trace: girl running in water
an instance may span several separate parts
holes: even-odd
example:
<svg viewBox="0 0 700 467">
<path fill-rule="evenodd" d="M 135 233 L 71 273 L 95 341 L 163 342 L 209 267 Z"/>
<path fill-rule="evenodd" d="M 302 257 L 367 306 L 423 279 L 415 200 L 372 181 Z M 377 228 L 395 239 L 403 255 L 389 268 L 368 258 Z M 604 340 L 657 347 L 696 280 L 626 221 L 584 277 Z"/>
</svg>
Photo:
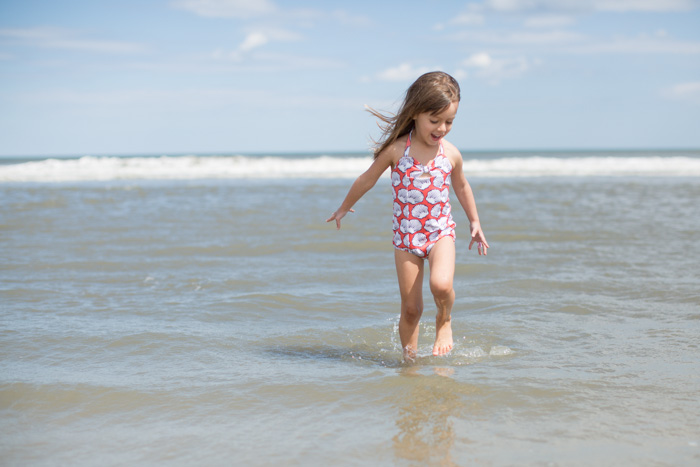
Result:
<svg viewBox="0 0 700 467">
<path fill-rule="evenodd" d="M 385 170 L 391 168 L 391 181 L 393 196 L 393 242 L 395 249 L 395 261 L 401 298 L 399 333 L 405 361 L 413 361 L 416 357 L 420 320 L 423 310 L 422 286 L 425 260 L 429 261 L 430 275 L 430 289 L 437 307 L 435 340 L 432 353 L 436 356 L 447 355 L 453 348 L 451 313 L 455 298 L 453 283 L 455 267 L 455 223 L 452 217 L 449 196 L 449 186 L 453 189 L 470 222 L 471 240 L 469 250 L 476 242 L 478 253 L 486 255 L 489 247 L 481 227 L 472 190 L 463 173 L 463 159 L 458 149 L 444 138 L 450 131 L 458 109 L 461 89 L 455 79 L 443 72 L 431 72 L 420 76 L 408 89 L 404 100 L 396 116 L 388 116 L 372 109 L 368 110 L 382 122 L 383 133 L 374 152 L 374 161 L 367 171 L 356 179 L 341 205 L 326 222 L 335 221 L 338 230 L 341 225 L 341 220 L 361 197 L 374 186 Z"/>
</svg>

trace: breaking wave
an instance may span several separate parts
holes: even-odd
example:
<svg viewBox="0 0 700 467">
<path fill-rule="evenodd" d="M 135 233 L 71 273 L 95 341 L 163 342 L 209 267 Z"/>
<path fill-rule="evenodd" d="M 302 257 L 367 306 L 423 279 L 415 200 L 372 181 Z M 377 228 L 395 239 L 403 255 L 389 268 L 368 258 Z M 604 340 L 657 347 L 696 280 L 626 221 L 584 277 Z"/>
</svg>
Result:
<svg viewBox="0 0 700 467">
<path fill-rule="evenodd" d="M 371 157 L 346 156 L 311 156 L 307 157 L 261 156 L 173 156 L 151 157 L 86 157 L 71 159 L 50 159 L 27 161 L 13 161 L 0 166 L 0 182 L 56 182 L 79 181 L 232 179 L 308 178 L 313 179 L 355 178 L 369 167 L 372 161 Z M 612 156 L 603 154 L 575 157 L 519 155 L 509 157 L 471 158 L 465 153 L 464 170 L 468 177 L 521 177 L 568 176 L 700 176 L 700 157 L 693 157 L 674 155 Z"/>
</svg>

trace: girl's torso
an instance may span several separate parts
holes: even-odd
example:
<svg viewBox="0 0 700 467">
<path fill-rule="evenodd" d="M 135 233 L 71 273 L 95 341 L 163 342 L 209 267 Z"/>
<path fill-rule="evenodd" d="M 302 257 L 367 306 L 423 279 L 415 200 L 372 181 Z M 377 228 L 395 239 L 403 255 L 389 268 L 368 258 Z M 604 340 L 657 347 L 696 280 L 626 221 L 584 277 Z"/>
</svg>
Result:
<svg viewBox="0 0 700 467">
<path fill-rule="evenodd" d="M 451 181 L 452 164 L 445 154 L 444 147 L 441 140 L 436 156 L 423 165 L 411 156 L 411 136 L 409 133 L 403 154 L 393 167 L 391 176 L 394 202 L 394 211 L 393 226 L 395 247 L 425 258 L 434 244 L 444 236 L 454 236 L 455 223 L 452 218 L 449 200 L 449 188 Z"/>
</svg>

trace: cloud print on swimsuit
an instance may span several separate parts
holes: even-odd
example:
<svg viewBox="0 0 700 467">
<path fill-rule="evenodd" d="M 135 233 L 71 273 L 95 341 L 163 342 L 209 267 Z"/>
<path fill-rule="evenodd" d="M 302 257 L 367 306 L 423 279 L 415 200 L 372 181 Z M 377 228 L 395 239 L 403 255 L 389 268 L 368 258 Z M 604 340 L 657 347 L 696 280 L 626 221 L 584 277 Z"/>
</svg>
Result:
<svg viewBox="0 0 700 467">
<path fill-rule="evenodd" d="M 401 172 L 405 172 L 414 165 L 414 162 L 412 158 L 404 157 L 398 162 L 398 167 Z"/>
<path fill-rule="evenodd" d="M 429 178 L 420 178 L 420 177 L 413 180 L 413 184 L 417 190 L 422 190 L 426 188 L 429 187 L 431 182 Z M 405 177 L 409 182 L 410 184 L 410 179 L 411 178 Z"/>
<path fill-rule="evenodd" d="M 434 190 L 429 191 L 426 196 L 426 201 L 430 203 L 430 204 L 434 204 L 439 203 L 442 199 L 442 195 L 441 191 L 437 189 L 432 189 Z"/>
<path fill-rule="evenodd" d="M 417 234 L 413 236 L 412 243 L 412 245 L 416 247 L 420 247 L 424 245 L 427 241 L 428 240 L 426 235 L 422 233 L 417 233 Z"/>
<path fill-rule="evenodd" d="M 434 232 L 440 229 L 440 225 L 437 219 L 428 219 L 425 224 L 425 229 L 429 232 Z"/>
<path fill-rule="evenodd" d="M 433 179 L 433 186 L 437 188 L 441 188 L 445 183 L 445 178 L 442 173 L 441 171 L 436 170 L 430 173 L 434 177 Z"/>
<path fill-rule="evenodd" d="M 416 204 L 422 202 L 424 198 L 422 193 L 418 190 L 414 190 L 400 189 L 397 193 L 397 198 L 401 203 L 405 203 Z"/>
<path fill-rule="evenodd" d="M 410 203 L 411 204 L 416 204 L 421 202 L 424 200 L 424 196 L 422 192 L 421 191 L 412 189 L 408 191 L 408 193 L 406 197 L 406 202 Z"/>
<path fill-rule="evenodd" d="M 412 234 L 419 231 L 423 227 L 420 221 L 416 219 L 402 219 L 400 224 L 400 228 L 401 232 L 406 233 Z"/>
<path fill-rule="evenodd" d="M 411 211 L 412 216 L 416 218 L 421 219 L 425 218 L 429 213 L 429 211 L 428 207 L 422 204 L 421 204 L 414 206 Z"/>
</svg>

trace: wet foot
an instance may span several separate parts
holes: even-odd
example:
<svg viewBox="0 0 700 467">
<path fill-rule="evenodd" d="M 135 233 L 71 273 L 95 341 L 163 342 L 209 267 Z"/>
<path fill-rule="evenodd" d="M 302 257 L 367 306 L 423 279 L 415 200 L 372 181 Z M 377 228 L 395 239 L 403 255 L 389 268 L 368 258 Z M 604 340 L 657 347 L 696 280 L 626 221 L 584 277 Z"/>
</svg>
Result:
<svg viewBox="0 0 700 467">
<path fill-rule="evenodd" d="M 404 362 L 407 363 L 414 363 L 416 359 L 417 353 L 415 349 L 410 346 L 406 346 L 403 350 L 403 354 Z"/>
<path fill-rule="evenodd" d="M 440 356 L 448 354 L 453 349 L 453 341 L 451 325 L 451 320 L 448 320 L 441 323 L 439 320 L 436 324 L 436 337 L 433 349 L 433 356 Z"/>
</svg>

